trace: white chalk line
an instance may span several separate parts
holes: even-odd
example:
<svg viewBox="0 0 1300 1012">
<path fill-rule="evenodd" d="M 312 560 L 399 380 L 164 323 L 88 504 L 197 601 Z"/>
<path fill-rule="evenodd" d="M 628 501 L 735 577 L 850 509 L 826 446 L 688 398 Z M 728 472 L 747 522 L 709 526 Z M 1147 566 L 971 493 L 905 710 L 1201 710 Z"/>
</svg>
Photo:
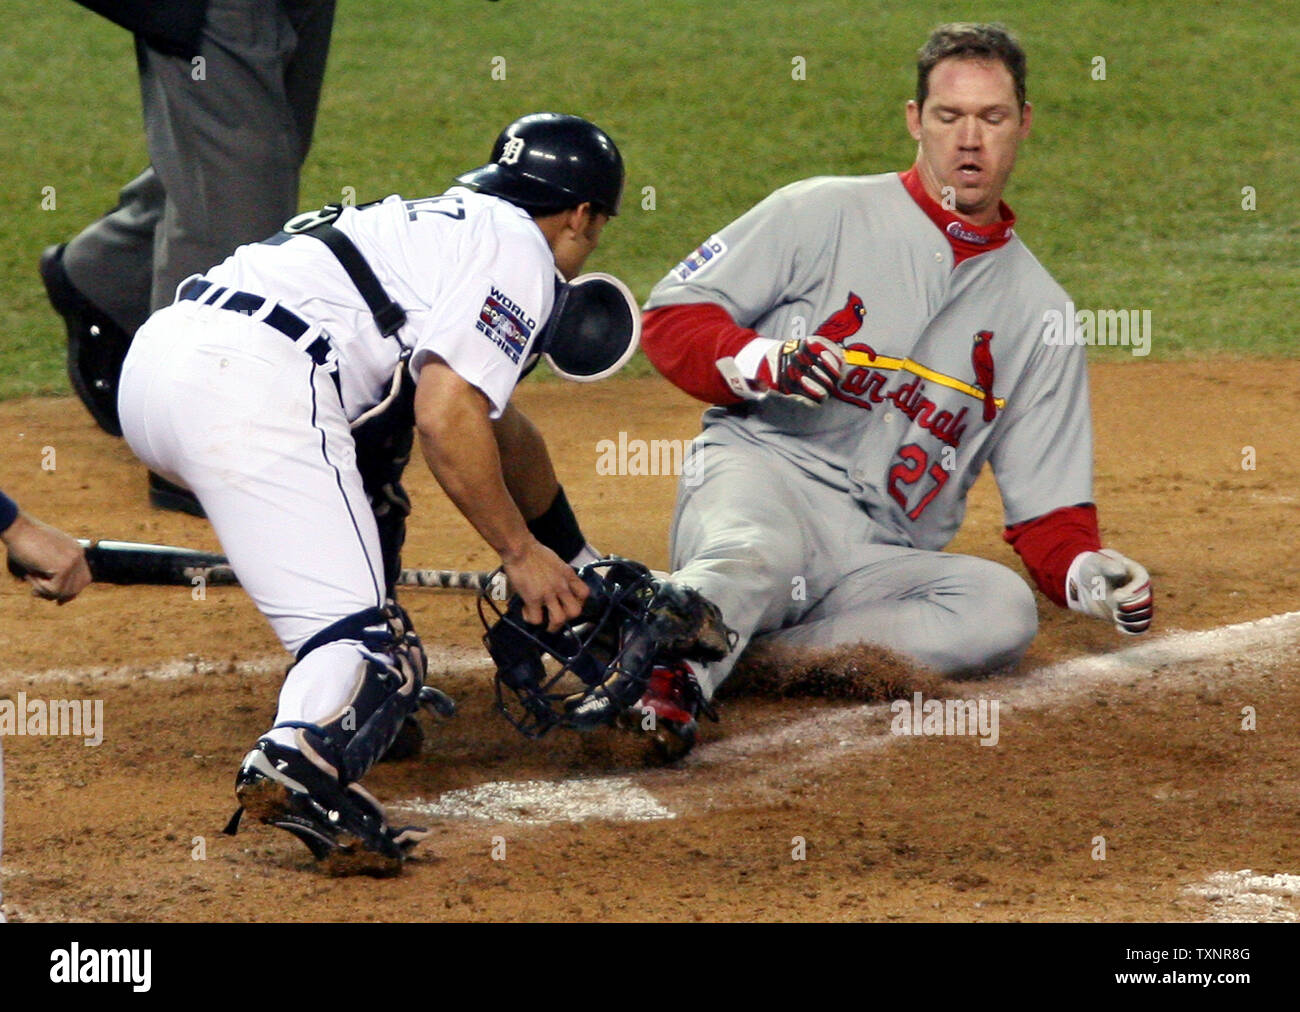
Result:
<svg viewBox="0 0 1300 1012">
<path fill-rule="evenodd" d="M 1173 679 L 1189 679 L 1189 672 L 1160 670 L 1175 665 L 1182 667 L 1244 655 L 1254 664 L 1267 665 L 1281 660 L 1300 639 L 1300 611 L 1203 631 L 1173 633 L 1107 654 L 1069 659 L 1016 676 L 957 684 L 963 698 L 998 699 L 1000 711 L 1031 710 L 1072 701 L 1103 685 L 1159 677 L 1163 686 Z M 855 706 L 822 713 L 775 728 L 698 746 L 683 765 L 704 765 L 796 747 L 808 749 L 797 761 L 801 765 L 817 765 L 848 750 L 876 749 L 899 737 L 880 733 L 887 728 L 890 703 Z"/>
<path fill-rule="evenodd" d="M 1161 669 L 1219 660 L 1248 650 L 1252 663 L 1270 663 L 1300 639 L 1300 611 L 1206 631 L 1174 633 L 1108 654 L 1066 660 L 1017 677 L 969 684 L 970 695 L 999 699 L 1000 708 L 1033 710 L 1070 701 L 1102 686 L 1126 680 L 1160 678 L 1162 686 L 1189 675 Z M 398 804 L 429 817 L 537 824 L 593 818 L 620 821 L 643 821 L 647 797 L 670 818 L 674 813 L 633 780 L 663 780 L 658 771 L 627 776 L 578 778 L 560 782 L 495 782 L 445 794 L 435 803 L 419 799 Z M 878 749 L 897 743 L 898 736 L 888 734 L 890 704 L 868 704 L 822 713 L 751 734 L 700 745 L 679 768 L 699 768 L 742 759 L 752 761 L 782 750 L 801 749 L 799 756 L 783 767 L 786 771 L 822 765 L 853 752 Z M 702 807 L 721 807 L 715 794 Z M 699 807 L 699 792 L 692 792 L 692 807 Z"/>
<path fill-rule="evenodd" d="M 1219 923 L 1244 922 L 1300 922 L 1300 907 L 1296 906 L 1300 894 L 1300 875 L 1286 874 L 1256 875 L 1249 868 L 1233 872 L 1223 871 L 1212 874 L 1205 881 L 1184 886 L 1184 893 L 1208 904 L 1211 908 L 1207 921 Z"/>
</svg>

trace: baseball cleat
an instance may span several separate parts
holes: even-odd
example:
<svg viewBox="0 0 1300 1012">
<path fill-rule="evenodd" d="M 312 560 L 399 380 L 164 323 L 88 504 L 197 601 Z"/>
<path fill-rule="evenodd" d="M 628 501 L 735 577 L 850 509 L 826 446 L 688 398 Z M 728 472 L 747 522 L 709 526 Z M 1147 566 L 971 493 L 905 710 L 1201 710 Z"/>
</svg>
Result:
<svg viewBox="0 0 1300 1012">
<path fill-rule="evenodd" d="M 67 332 L 67 373 L 74 390 L 99 426 L 111 435 L 122 436 L 116 403 L 118 382 L 122 364 L 131 340 L 130 335 L 105 313 L 88 300 L 72 282 L 63 264 L 66 243 L 46 248 L 39 260 L 39 271 L 51 305 L 65 321 Z"/>
<path fill-rule="evenodd" d="M 200 518 L 205 518 L 206 514 L 196 495 L 188 489 L 167 480 L 151 470 L 148 474 L 148 494 L 150 505 L 159 509 L 183 513 Z"/>
<path fill-rule="evenodd" d="M 293 834 L 332 875 L 393 875 L 399 873 L 408 851 L 428 834 L 418 827 L 392 828 L 388 823 L 379 802 L 356 783 L 342 787 L 333 773 L 315 763 L 304 753 L 262 738 L 244 759 L 236 779 L 236 794 L 242 806 L 225 830 L 233 836 L 242 813 Z"/>
<path fill-rule="evenodd" d="M 693 672 L 685 662 L 678 661 L 670 665 L 658 665 L 653 668 L 644 693 L 639 702 L 626 713 L 627 723 L 650 734 L 654 751 L 663 762 L 673 762 L 685 757 L 694 747 L 698 734 L 697 714 L 702 711 L 712 720 L 717 721 L 717 714 L 705 699 Z"/>
</svg>

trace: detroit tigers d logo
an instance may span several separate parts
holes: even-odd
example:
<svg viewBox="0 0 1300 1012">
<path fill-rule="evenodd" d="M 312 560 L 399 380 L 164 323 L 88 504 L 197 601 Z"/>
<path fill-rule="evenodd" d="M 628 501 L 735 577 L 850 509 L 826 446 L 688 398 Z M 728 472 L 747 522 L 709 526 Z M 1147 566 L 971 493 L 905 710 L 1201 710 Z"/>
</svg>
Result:
<svg viewBox="0 0 1300 1012">
<path fill-rule="evenodd" d="M 499 164 L 512 165 L 516 164 L 524 150 L 525 144 L 524 139 L 517 137 L 511 137 L 506 143 L 498 162 Z"/>
</svg>

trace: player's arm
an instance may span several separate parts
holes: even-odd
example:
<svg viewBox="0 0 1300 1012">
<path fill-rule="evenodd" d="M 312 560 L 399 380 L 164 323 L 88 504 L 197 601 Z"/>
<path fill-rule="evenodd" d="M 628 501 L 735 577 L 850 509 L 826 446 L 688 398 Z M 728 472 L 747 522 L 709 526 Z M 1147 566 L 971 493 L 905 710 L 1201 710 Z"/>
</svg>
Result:
<svg viewBox="0 0 1300 1012">
<path fill-rule="evenodd" d="M 38 596 L 63 603 L 72 599 L 91 582 L 91 575 L 81 546 L 76 540 L 63 532 L 23 513 L 12 500 L 0 492 L 0 535 L 10 556 L 28 572 L 28 579 Z"/>
<path fill-rule="evenodd" d="M 1082 553 L 1100 550 L 1101 544 L 1096 506 L 1091 503 L 1082 503 L 1055 509 L 1041 516 L 1009 526 L 1003 531 L 1003 537 L 1018 553 L 1035 583 L 1047 598 L 1060 607 L 1067 607 L 1066 578 L 1072 562 Z"/>
<path fill-rule="evenodd" d="M 581 566 L 601 557 L 587 542 L 557 477 L 543 436 L 527 416 L 511 402 L 492 424 L 507 489 L 526 521 L 528 529 L 539 541 L 573 566 Z"/>
<path fill-rule="evenodd" d="M 525 602 L 524 619 L 535 624 L 544 621 L 553 629 L 578 615 L 588 590 L 573 569 L 531 533 L 507 485 L 487 397 L 434 355 L 422 364 L 415 395 L 416 429 L 424 457 L 443 490 L 481 536 L 500 556 L 508 578 Z M 525 499 L 540 498 L 546 484 L 545 472 L 536 487 L 525 484 Z M 555 480 L 547 458 L 550 481 Z"/>
<path fill-rule="evenodd" d="M 722 306 L 710 302 L 651 309 L 643 315 L 641 347 L 662 375 L 689 394 L 710 404 L 729 404 L 771 393 L 798 398 L 813 404 L 823 403 L 840 376 L 845 362 L 842 345 L 835 340 L 814 334 L 799 340 L 781 341 L 762 337 L 752 329 L 739 326 Z"/>
<path fill-rule="evenodd" d="M 806 184 L 795 184 L 771 195 L 692 252 L 654 288 L 643 317 L 641 344 L 648 358 L 665 377 L 692 396 L 714 404 L 730 404 L 774 393 L 817 403 L 824 401 L 843 367 L 843 351 L 837 343 L 814 334 L 794 342 L 762 336 L 750 326 L 781 304 L 798 298 L 816 283 L 816 270 L 832 231 L 818 215 L 822 204 Z"/>
<path fill-rule="evenodd" d="M 1103 549 L 1092 493 L 1091 420 L 1084 349 L 1039 346 L 1038 357 L 1009 398 L 989 458 L 1008 515 L 1004 538 L 1015 548 L 1041 592 L 1058 605 L 1113 622 L 1122 633 L 1138 634 L 1149 628 L 1154 608 L 1150 579 L 1143 566 L 1112 549 Z"/>
<path fill-rule="evenodd" d="M 1114 549 L 1102 548 L 1095 505 L 1087 503 L 1062 508 L 1007 528 L 1003 535 L 1021 557 L 1040 590 L 1057 605 L 1114 623 L 1119 632 L 1136 636 L 1149 628 L 1153 615 L 1153 596 L 1149 574 L 1143 566 Z"/>
<path fill-rule="evenodd" d="M 728 382 L 718 367 L 719 360 L 732 359 L 759 336 L 752 329 L 739 326 L 722 306 L 711 301 L 662 307 L 646 311 L 642 318 L 641 348 L 651 362 L 664 377 L 695 398 L 713 404 L 737 403 L 744 398 L 743 393 Z"/>
</svg>

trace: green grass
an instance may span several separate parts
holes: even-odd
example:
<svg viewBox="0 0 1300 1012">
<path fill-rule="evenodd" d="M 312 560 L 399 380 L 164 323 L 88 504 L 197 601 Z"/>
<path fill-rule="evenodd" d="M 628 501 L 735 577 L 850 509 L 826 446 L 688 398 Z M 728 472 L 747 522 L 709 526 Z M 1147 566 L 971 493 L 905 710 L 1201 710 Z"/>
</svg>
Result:
<svg viewBox="0 0 1300 1012">
<path fill-rule="evenodd" d="M 543 108 L 577 112 L 603 125 L 620 144 L 630 169 L 625 207 L 590 266 L 623 276 L 640 297 L 695 244 L 779 185 L 808 175 L 877 172 L 907 167 L 915 152 L 902 124 L 902 105 L 914 86 L 914 52 L 934 23 L 954 18 L 1000 19 L 1019 34 L 1030 56 L 1029 93 L 1038 117 L 1007 195 L 1019 218 L 1018 232 L 1082 307 L 1150 308 L 1154 319 L 1153 357 L 1294 355 L 1298 333 L 1300 218 L 1295 209 L 1294 171 L 1300 159 L 1294 102 L 1300 91 L 1300 34 L 1292 3 L 1062 2 L 941 5 L 820 0 L 728 2 L 600 0 L 390 0 L 380 3 L 341 2 L 316 138 L 302 187 L 302 206 L 316 206 L 354 187 L 359 197 L 438 192 L 456 172 L 484 161 L 496 130 L 519 114 Z M 43 245 L 68 238 L 115 202 L 117 188 L 146 163 L 134 62 L 128 35 L 70 2 L 0 7 L 0 133 L 6 147 L 0 205 L 7 241 L 0 252 L 0 397 L 64 392 L 61 325 L 46 304 L 33 266 Z M 1256 188 L 1258 211 L 1241 210 L 1244 186 Z M 44 186 L 56 187 L 57 210 L 40 209 Z M 806 59 L 806 81 L 791 80 L 794 56 Z M 1106 59 L 1106 81 L 1091 79 L 1096 56 Z M 655 187 L 655 210 L 641 208 L 644 187 Z M 506 80 L 491 78 L 496 56 L 505 57 Z M 1122 350 L 1093 349 L 1097 358 L 1122 357 Z"/>
</svg>

